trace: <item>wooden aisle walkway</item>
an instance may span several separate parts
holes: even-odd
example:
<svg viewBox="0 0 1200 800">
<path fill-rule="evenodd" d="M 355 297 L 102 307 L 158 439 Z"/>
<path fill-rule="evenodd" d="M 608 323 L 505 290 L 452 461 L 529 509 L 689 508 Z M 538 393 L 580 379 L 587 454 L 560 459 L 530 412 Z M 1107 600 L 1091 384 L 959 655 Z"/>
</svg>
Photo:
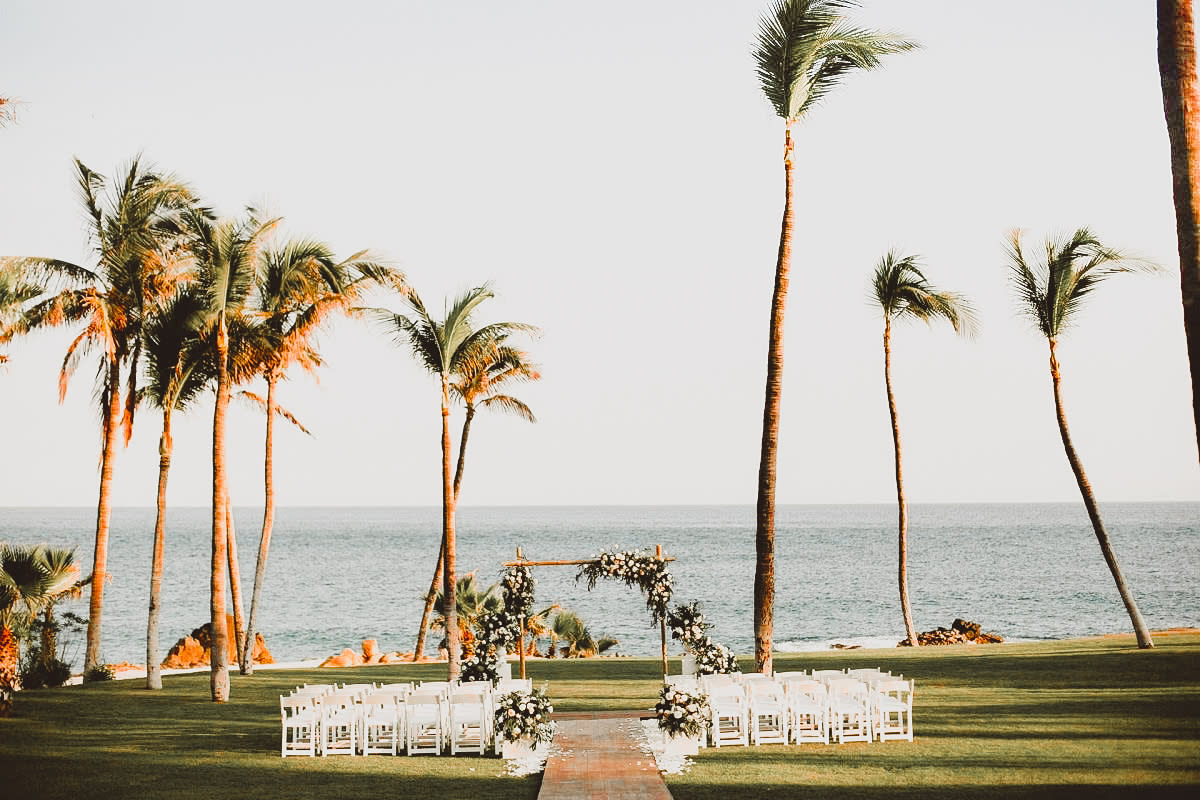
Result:
<svg viewBox="0 0 1200 800">
<path fill-rule="evenodd" d="M 671 800 L 671 796 L 657 769 L 653 756 L 643 750 L 634 736 L 641 711 L 574 713 L 554 714 L 558 727 L 555 742 L 557 752 L 548 759 L 538 798 L 544 800 Z"/>
</svg>

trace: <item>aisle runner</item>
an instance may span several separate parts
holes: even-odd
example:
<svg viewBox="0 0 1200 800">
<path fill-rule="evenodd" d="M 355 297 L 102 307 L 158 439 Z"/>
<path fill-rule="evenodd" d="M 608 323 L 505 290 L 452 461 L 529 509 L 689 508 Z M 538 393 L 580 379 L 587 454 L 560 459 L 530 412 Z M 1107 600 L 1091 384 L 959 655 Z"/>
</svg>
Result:
<svg viewBox="0 0 1200 800">
<path fill-rule="evenodd" d="M 638 712 L 607 712 L 554 715 L 559 729 L 555 737 L 556 752 L 548 758 L 538 800 L 581 800 L 612 797 L 654 800 L 670 800 L 671 796 L 659 773 L 653 757 L 645 752 L 634 734 L 640 728 Z"/>
</svg>

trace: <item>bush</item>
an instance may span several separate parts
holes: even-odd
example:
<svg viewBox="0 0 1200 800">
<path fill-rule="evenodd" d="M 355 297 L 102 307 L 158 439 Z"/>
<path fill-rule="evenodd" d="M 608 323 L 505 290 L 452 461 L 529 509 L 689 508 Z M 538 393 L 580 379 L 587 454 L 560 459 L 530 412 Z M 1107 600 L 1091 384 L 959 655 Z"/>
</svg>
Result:
<svg viewBox="0 0 1200 800">
<path fill-rule="evenodd" d="M 71 665 L 56 658 L 42 659 L 40 648 L 33 647 L 28 651 L 20 669 L 20 678 L 22 687 L 26 689 L 49 688 L 57 688 L 65 684 L 71 677 Z"/>
<path fill-rule="evenodd" d="M 83 682 L 86 683 L 115 680 L 115 674 L 109 666 L 104 664 L 97 664 L 87 669 L 83 676 Z"/>
</svg>

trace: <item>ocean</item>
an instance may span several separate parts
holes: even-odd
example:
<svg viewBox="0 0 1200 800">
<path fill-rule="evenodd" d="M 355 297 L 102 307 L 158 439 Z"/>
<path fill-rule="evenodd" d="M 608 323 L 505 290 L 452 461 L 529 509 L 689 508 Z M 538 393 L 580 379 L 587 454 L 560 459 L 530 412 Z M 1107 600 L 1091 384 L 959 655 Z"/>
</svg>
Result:
<svg viewBox="0 0 1200 800">
<path fill-rule="evenodd" d="M 1081 503 L 915 505 L 910 508 L 910 591 L 917 630 L 946 626 L 959 616 L 1011 640 L 1053 639 L 1129 631 L 1130 625 Z M 277 662 L 319 659 L 373 637 L 383 651 L 411 651 L 440 538 L 440 509 L 435 507 L 278 508 L 259 627 Z M 458 571 L 475 571 L 483 585 L 491 584 L 519 547 L 535 561 L 590 558 L 602 550 L 664 547 L 675 579 L 675 603 L 697 600 L 714 628 L 712 636 L 740 653 L 753 652 L 754 509 L 749 506 L 465 507 L 458 514 Z M 801 506 L 777 508 L 775 643 L 779 651 L 804 651 L 845 645 L 892 646 L 904 636 L 896 583 L 896 511 L 893 505 Z M 1101 506 L 1118 559 L 1149 626 L 1200 626 L 1200 503 L 1115 503 Z M 113 512 L 102 624 L 102 659 L 144 663 L 154 508 L 117 508 Z M 168 511 L 159 654 L 207 620 L 209 614 L 210 512 L 204 508 L 175 508 Z M 659 638 L 640 593 L 615 582 L 602 582 L 591 592 L 575 580 L 575 567 L 535 567 L 537 609 L 556 604 L 579 614 L 594 634 L 618 638 L 621 655 L 656 655 Z M 0 541 L 75 547 L 85 572 L 91 568 L 95 510 L 90 508 L 0 508 Z M 249 607 L 262 509 L 238 507 L 235 513 L 245 605 Z M 86 616 L 87 598 L 59 606 Z M 82 636 L 67 654 L 82 662 Z M 431 652 L 440 636 L 432 633 L 425 652 Z"/>
</svg>

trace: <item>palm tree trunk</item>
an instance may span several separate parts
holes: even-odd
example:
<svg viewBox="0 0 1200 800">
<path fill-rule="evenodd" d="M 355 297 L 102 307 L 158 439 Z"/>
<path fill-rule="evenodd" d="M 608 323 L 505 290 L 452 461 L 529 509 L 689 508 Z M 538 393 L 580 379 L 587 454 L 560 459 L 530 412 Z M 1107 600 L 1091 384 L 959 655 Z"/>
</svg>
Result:
<svg viewBox="0 0 1200 800">
<path fill-rule="evenodd" d="M 243 662 L 243 648 L 245 623 L 240 585 L 240 567 L 237 549 L 235 526 L 231 500 L 227 494 L 225 500 L 226 506 L 227 553 L 228 561 L 230 590 L 233 609 L 234 630 L 232 638 L 235 646 L 236 656 L 240 666 Z"/>
<path fill-rule="evenodd" d="M 785 200 L 770 317 L 763 425 L 758 483 L 756 531 L 756 565 L 754 591 L 754 624 L 756 669 L 769 675 L 773 671 L 772 638 L 773 632 L 775 500 L 776 466 L 783 365 L 784 317 L 791 259 L 791 241 L 793 226 L 793 152 L 792 123 L 788 122 L 785 128 Z"/>
<path fill-rule="evenodd" d="M 160 440 L 160 463 L 157 498 L 157 509 L 153 548 L 147 635 L 147 665 L 146 688 L 150 690 L 162 689 L 161 669 L 158 651 L 158 630 L 164 554 L 167 485 L 173 445 L 171 434 L 171 409 L 165 408 L 163 414 L 163 430 Z"/>
<path fill-rule="evenodd" d="M 1179 256 L 1184 325 L 1189 357 L 1192 386 L 1192 400 L 1198 447 L 1200 449 L 1200 97 L 1198 93 L 1192 0 L 1158 0 L 1157 9 L 1159 70 L 1170 149 Z"/>
<path fill-rule="evenodd" d="M 111 486 L 115 455 L 118 425 L 121 416 L 119 360 L 110 356 L 106 381 L 102 459 L 89 611 L 84 667 L 84 674 L 100 663 L 100 643 L 103 591 L 107 575 L 106 571 L 108 540 L 111 515 Z"/>
<path fill-rule="evenodd" d="M 1096 536 L 1104 557 L 1132 623 L 1139 648 L 1148 649 L 1153 647 L 1153 641 L 1127 584 L 1121 572 L 1112 548 L 1090 485 L 1069 435 L 1061 394 L 1061 377 L 1056 352 L 1057 341 L 1051 337 L 1049 341 L 1051 371 L 1057 420 L 1064 449 L 1080 490 Z"/>
<path fill-rule="evenodd" d="M 885 329 L 883 342 L 885 358 L 885 382 L 893 437 L 898 511 L 898 576 L 900 600 L 906 634 L 910 646 L 919 646 L 912 615 L 908 589 L 907 566 L 908 551 L 907 542 L 907 506 L 903 490 L 901 443 L 897 411 L 892 384 L 890 339 L 891 325 L 889 317 L 885 321 Z"/>
<path fill-rule="evenodd" d="M 413 664 L 422 658 L 428 626 L 436 596 L 438 583 L 442 581 L 443 566 L 445 550 L 443 542 L 439 547 L 439 551 L 436 568 L 426 597 L 412 660 Z M 472 403 L 468 403 L 459 446 L 458 459 L 453 482 L 453 493 L 456 503 L 460 491 L 465 465 L 465 452 L 471 423 L 476 410 Z"/>
<path fill-rule="evenodd" d="M 257 628 L 257 614 L 263 586 L 275 511 L 273 475 L 273 425 L 275 414 L 275 404 L 274 395 L 277 379 L 269 372 L 266 376 L 267 387 L 266 406 L 266 425 L 264 455 L 264 514 L 251 600 L 250 613 L 242 647 L 245 654 L 241 666 L 242 675 L 252 675 L 254 666 L 253 661 L 254 639 Z"/>
<path fill-rule="evenodd" d="M 48 669 L 51 663 L 57 658 L 57 627 L 54 617 L 54 600 L 48 600 L 43 610 L 43 617 L 40 635 L 39 662 L 43 668 Z"/>
<path fill-rule="evenodd" d="M 228 670 L 227 631 L 225 608 L 225 573 L 227 540 L 225 507 L 228 493 L 225 460 L 225 436 L 226 414 L 230 396 L 228 369 L 228 338 L 223 311 L 219 317 L 217 329 L 217 347 L 218 379 L 213 428 L 212 549 L 210 590 L 211 660 L 210 685 L 212 701 L 225 702 L 229 699 L 230 685 Z"/>
<path fill-rule="evenodd" d="M 443 487 L 443 532 L 444 566 L 443 572 L 447 645 L 448 651 L 448 680 L 457 680 L 460 660 L 457 609 L 455 562 L 455 500 L 451 475 L 451 442 L 449 426 L 450 410 L 448 376 L 442 373 L 442 457 Z"/>
</svg>

